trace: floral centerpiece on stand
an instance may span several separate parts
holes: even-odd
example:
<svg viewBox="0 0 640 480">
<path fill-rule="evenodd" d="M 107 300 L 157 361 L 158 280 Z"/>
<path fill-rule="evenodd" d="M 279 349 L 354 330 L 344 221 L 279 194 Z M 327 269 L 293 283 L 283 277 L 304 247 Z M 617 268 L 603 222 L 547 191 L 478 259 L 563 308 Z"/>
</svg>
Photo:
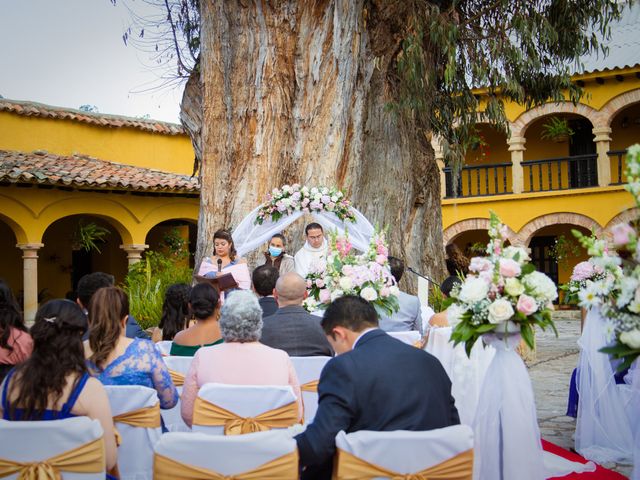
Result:
<svg viewBox="0 0 640 480">
<path fill-rule="evenodd" d="M 452 292 L 447 316 L 451 325 L 455 327 L 450 338 L 457 344 L 464 343 L 468 356 L 474 344 L 482 335 L 495 332 L 508 333 L 519 333 L 530 348 L 534 349 L 534 329 L 536 325 L 544 329 L 548 327 L 555 329 L 551 316 L 553 308 L 552 303 L 557 297 L 557 288 L 553 281 L 543 273 L 536 271 L 526 250 L 522 247 L 504 246 L 507 235 L 507 230 L 495 213 L 491 212 L 489 233 L 490 241 L 486 249 L 487 257 L 472 257 L 470 264 L 470 273 L 461 285 Z"/>
<path fill-rule="evenodd" d="M 604 271 L 603 277 L 596 280 L 587 280 L 578 294 L 581 306 L 586 308 L 598 307 L 606 321 L 605 330 L 609 335 L 612 344 L 599 350 L 621 361 L 617 370 L 622 371 L 629 367 L 640 355 L 640 234 L 637 221 L 618 224 L 611 229 L 612 236 L 610 244 L 605 238 L 599 239 L 583 235 L 578 231 L 573 232 L 591 256 L 590 261 Z M 629 147 L 626 159 L 626 174 L 628 183 L 624 188 L 633 195 L 637 207 L 640 207 L 640 143 Z"/>
<path fill-rule="evenodd" d="M 309 292 L 309 296 L 305 301 L 304 306 L 309 312 L 324 309 L 334 300 L 344 295 L 357 295 L 370 302 L 378 312 L 390 315 L 399 309 L 398 298 L 399 290 L 390 272 L 388 261 L 388 250 L 384 232 L 376 230 L 365 253 L 358 254 L 349 241 L 348 233 L 342 236 L 335 231 L 329 234 L 329 241 L 326 262 L 307 275 L 307 285 Z"/>
<path fill-rule="evenodd" d="M 275 222 L 284 216 L 298 211 L 306 213 L 321 212 L 333 212 L 340 220 L 355 222 L 355 217 L 350 208 L 351 205 L 342 191 L 334 187 L 308 187 L 295 184 L 273 189 L 271 193 L 267 195 L 265 203 L 260 207 L 254 223 L 262 224 L 266 218 Z"/>
<path fill-rule="evenodd" d="M 589 260 L 580 262 L 573 269 L 570 281 L 560 287 L 565 293 L 564 303 L 575 304 L 579 303 L 579 292 L 585 288 L 587 284 L 587 281 L 596 282 L 604 279 L 606 275 L 603 268 Z"/>
</svg>

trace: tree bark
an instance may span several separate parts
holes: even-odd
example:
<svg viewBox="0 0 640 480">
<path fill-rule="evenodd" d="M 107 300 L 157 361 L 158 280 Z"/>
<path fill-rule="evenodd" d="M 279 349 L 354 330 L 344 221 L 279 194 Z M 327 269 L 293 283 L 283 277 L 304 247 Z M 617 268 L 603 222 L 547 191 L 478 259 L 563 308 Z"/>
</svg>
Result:
<svg viewBox="0 0 640 480">
<path fill-rule="evenodd" d="M 349 0 L 209 0 L 201 2 L 201 82 L 203 89 L 201 205 L 196 264 L 212 251 L 212 233 L 220 227 L 234 228 L 246 214 L 262 202 L 267 191 L 285 184 L 335 185 L 343 189 L 355 207 L 374 223 L 389 227 L 390 253 L 437 279 L 443 279 L 444 266 L 439 174 L 432 150 L 424 135 L 387 107 L 395 96 L 394 76 L 395 62 L 409 12 L 404 2 Z M 295 241 L 291 253 L 303 242 L 301 221 L 287 232 Z M 407 274 L 404 287 L 414 291 L 417 282 Z"/>
</svg>

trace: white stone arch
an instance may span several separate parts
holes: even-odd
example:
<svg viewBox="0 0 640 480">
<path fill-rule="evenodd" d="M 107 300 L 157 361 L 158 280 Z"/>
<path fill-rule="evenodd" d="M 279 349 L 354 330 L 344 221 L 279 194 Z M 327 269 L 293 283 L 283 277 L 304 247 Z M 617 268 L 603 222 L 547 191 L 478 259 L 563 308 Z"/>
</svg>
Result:
<svg viewBox="0 0 640 480">
<path fill-rule="evenodd" d="M 629 223 L 632 221 L 637 220 L 640 216 L 640 209 L 635 207 L 623 211 L 618 214 L 611 219 L 606 225 L 603 230 L 606 232 L 610 231 L 612 227 L 620 223 Z"/>
<path fill-rule="evenodd" d="M 546 116 L 563 113 L 574 114 L 587 118 L 592 124 L 594 128 L 606 125 L 606 120 L 604 114 L 585 104 L 579 103 L 575 104 L 571 102 L 559 102 L 557 103 L 547 103 L 526 111 L 521 114 L 511 125 L 511 137 L 526 137 L 525 133 L 527 129 L 532 123 L 541 118 Z"/>
<path fill-rule="evenodd" d="M 449 244 L 462 234 L 469 231 L 480 230 L 488 230 L 490 226 L 489 218 L 470 218 L 454 223 L 444 230 L 443 235 L 443 243 L 445 246 Z M 508 225 L 508 239 L 511 244 L 513 244 L 517 236 L 513 230 Z"/>
<path fill-rule="evenodd" d="M 602 107 L 600 111 L 605 121 L 605 126 L 610 127 L 613 120 L 620 111 L 629 106 L 636 103 L 640 103 L 640 88 L 633 90 L 621 94 L 611 99 Z"/>
<path fill-rule="evenodd" d="M 553 225 L 565 224 L 578 226 L 590 230 L 595 230 L 596 234 L 602 231 L 602 227 L 594 220 L 590 217 L 580 214 L 568 212 L 558 212 L 544 215 L 534 218 L 521 228 L 517 235 L 519 244 L 528 247 L 532 239 L 538 231 L 545 227 Z"/>
</svg>

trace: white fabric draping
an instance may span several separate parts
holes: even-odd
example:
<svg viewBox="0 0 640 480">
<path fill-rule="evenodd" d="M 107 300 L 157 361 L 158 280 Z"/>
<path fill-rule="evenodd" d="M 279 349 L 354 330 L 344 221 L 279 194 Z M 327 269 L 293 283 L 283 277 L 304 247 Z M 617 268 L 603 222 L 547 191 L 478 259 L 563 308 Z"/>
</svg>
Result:
<svg viewBox="0 0 640 480">
<path fill-rule="evenodd" d="M 521 338 L 518 333 L 510 336 L 505 340 L 493 335 L 485 335 L 485 342 L 494 347 L 496 352 L 487 372 L 480 393 L 474 425 L 476 452 L 474 459 L 474 479 L 487 480 L 505 480 L 517 478 L 521 480 L 543 480 L 545 473 L 532 385 L 525 365 L 515 350 Z"/>
<path fill-rule="evenodd" d="M 631 368 L 627 380 L 630 384 L 631 390 L 631 398 L 628 407 L 628 415 L 630 419 L 633 432 L 634 443 L 633 452 L 633 462 L 634 468 L 631 476 L 631 480 L 640 480 L 640 359 L 636 359 Z"/>
<path fill-rule="evenodd" d="M 262 224 L 255 224 L 254 222 L 261 207 L 259 206 L 246 216 L 234 231 L 232 235 L 238 256 L 243 256 L 268 242 L 274 234 L 279 233 L 305 214 L 299 211 L 294 212 L 290 215 L 286 215 L 275 222 L 266 218 Z M 374 231 L 374 227 L 356 208 L 350 207 L 350 211 L 354 214 L 356 220 L 355 224 L 349 221 L 343 222 L 332 212 L 311 212 L 312 217 L 327 230 L 337 229 L 341 235 L 347 229 L 351 243 L 355 248 L 361 251 L 366 251 Z"/>
<path fill-rule="evenodd" d="M 623 390 L 616 385 L 613 368 L 607 355 L 598 351 L 608 343 L 605 334 L 604 321 L 598 309 L 593 308 L 588 311 L 583 333 L 578 342 L 581 350 L 578 364 L 577 385 L 579 400 L 575 437 L 576 450 L 585 457 L 598 463 L 613 462 L 630 463 L 632 458 L 633 438 L 629 419 L 625 410 L 625 401 Z"/>
</svg>

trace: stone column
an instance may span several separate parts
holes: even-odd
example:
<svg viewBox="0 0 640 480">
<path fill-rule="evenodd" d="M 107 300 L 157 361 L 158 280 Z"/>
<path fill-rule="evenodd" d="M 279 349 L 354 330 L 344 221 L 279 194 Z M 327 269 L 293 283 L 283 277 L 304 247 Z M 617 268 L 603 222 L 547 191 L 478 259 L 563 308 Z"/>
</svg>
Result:
<svg viewBox="0 0 640 480">
<path fill-rule="evenodd" d="M 517 194 L 522 193 L 524 189 L 524 178 L 522 164 L 525 149 L 526 138 L 521 136 L 514 136 L 509 138 L 507 142 L 509 146 L 509 151 L 511 152 L 512 172 L 512 193 Z"/>
<path fill-rule="evenodd" d="M 611 138 L 610 136 L 612 129 L 606 126 L 598 126 L 593 128 L 594 139 L 598 156 L 597 159 L 598 185 L 600 187 L 605 187 L 610 185 L 611 181 L 611 173 L 610 160 L 607 152 L 609 151 Z"/>
<path fill-rule="evenodd" d="M 27 325 L 31 325 L 34 321 L 38 306 L 38 250 L 45 245 L 41 243 L 26 243 L 15 245 L 23 251 L 23 291 L 24 303 L 23 305 L 24 319 Z"/>
<path fill-rule="evenodd" d="M 149 245 L 143 244 L 124 244 L 119 247 L 126 252 L 129 266 L 130 266 L 140 261 L 142 257 L 141 256 L 142 252 L 149 248 Z"/>
<path fill-rule="evenodd" d="M 433 142 L 432 145 L 434 149 L 435 158 L 438 168 L 440 175 L 440 194 L 442 200 L 446 197 L 446 175 L 444 171 L 445 166 L 444 159 L 444 154 L 442 146 L 439 142 Z"/>
</svg>

